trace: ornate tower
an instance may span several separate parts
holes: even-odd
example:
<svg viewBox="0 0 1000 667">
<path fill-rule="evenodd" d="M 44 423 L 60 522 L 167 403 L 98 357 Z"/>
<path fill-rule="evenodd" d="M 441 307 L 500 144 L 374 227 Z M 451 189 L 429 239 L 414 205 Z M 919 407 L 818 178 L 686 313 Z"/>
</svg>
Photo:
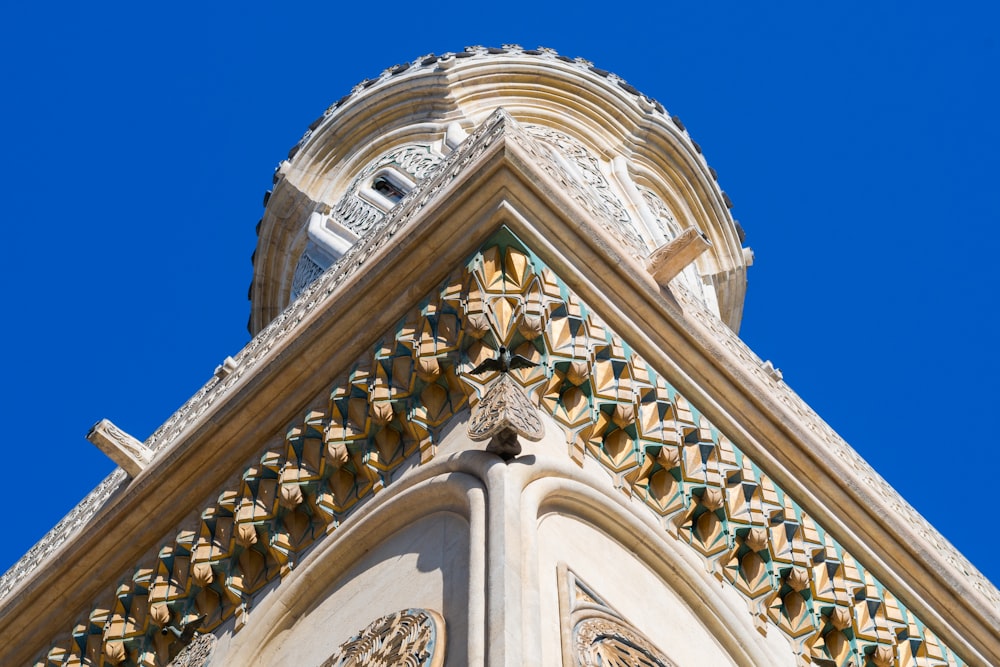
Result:
<svg viewBox="0 0 1000 667">
<path fill-rule="evenodd" d="M 622 665 L 949 666 L 1000 664 L 1000 595 L 737 338 L 750 253 L 710 168 L 678 119 L 611 73 L 548 51 L 506 47 L 419 58 L 362 83 L 323 114 L 279 167 L 259 230 L 252 287 L 251 342 L 143 444 L 102 421 L 91 436 L 122 465 L 42 545 L 51 555 L 28 557 L 0 581 L 0 630 L 6 638 L 0 663 L 51 665 Z"/>
</svg>

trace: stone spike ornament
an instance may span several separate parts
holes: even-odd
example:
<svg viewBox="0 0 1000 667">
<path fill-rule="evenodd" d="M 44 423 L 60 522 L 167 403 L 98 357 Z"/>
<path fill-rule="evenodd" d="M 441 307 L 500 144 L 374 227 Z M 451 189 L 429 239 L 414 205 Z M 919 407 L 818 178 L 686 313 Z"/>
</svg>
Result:
<svg viewBox="0 0 1000 667">
<path fill-rule="evenodd" d="M 537 411 L 525 395 L 523 390 L 508 373 L 501 373 L 499 377 L 491 383 L 483 397 L 473 409 L 468 428 L 468 435 L 470 439 L 477 442 L 491 439 L 486 450 L 496 453 L 505 460 L 509 460 L 520 454 L 521 450 L 518 435 L 536 443 L 544 437 L 544 427 Z"/>
<path fill-rule="evenodd" d="M 469 439 L 478 442 L 491 439 L 486 449 L 509 461 L 521 453 L 518 435 L 536 443 L 544 437 L 544 427 L 536 409 L 525 395 L 523 389 L 509 374 L 510 370 L 534 367 L 538 364 L 519 354 L 512 354 L 508 348 L 501 346 L 496 358 L 487 359 L 475 367 L 469 374 L 477 375 L 491 371 L 499 371 L 499 377 L 489 385 L 483 397 L 473 409 L 468 428 Z"/>
</svg>

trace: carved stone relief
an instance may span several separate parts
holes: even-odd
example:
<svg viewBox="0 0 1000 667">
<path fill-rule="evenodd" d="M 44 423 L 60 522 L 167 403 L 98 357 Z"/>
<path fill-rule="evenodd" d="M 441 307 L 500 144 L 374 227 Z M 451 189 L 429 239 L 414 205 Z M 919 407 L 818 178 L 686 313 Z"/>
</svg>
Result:
<svg viewBox="0 0 1000 667">
<path fill-rule="evenodd" d="M 337 539 L 336 527 L 350 518 L 351 510 L 393 479 L 392 473 L 410 456 L 431 459 L 441 429 L 456 412 L 484 400 L 488 381 L 468 374 L 503 346 L 539 365 L 509 371 L 533 405 L 551 415 L 563 430 L 571 458 L 591 457 L 605 467 L 615 485 L 645 503 L 667 530 L 691 546 L 719 578 L 741 593 L 761 627 L 780 628 L 804 658 L 834 660 L 840 666 L 870 658 L 874 665 L 909 664 L 918 657 L 929 665 L 965 664 L 750 459 L 615 334 L 542 262 L 505 230 L 500 232 L 395 329 L 388 332 L 349 370 L 333 381 L 323 409 L 308 411 L 292 423 L 283 441 L 238 475 L 216 501 L 206 502 L 198 527 L 169 537 L 153 561 L 136 564 L 135 574 L 59 636 L 41 662 L 62 665 L 108 647 L 120 660 L 157 664 L 152 642 L 165 626 L 204 615 L 204 632 L 243 612 L 266 583 L 289 573 L 300 553 L 318 539 Z M 444 161 L 447 166 L 416 186 L 421 197 L 412 196 L 351 249 L 335 271 L 326 272 L 237 356 L 232 373 L 212 380 L 146 442 L 151 448 L 162 448 L 225 393 L 279 341 L 295 332 L 300 322 L 348 276 L 362 268 L 373 247 L 406 222 L 423 200 L 454 177 L 460 163 L 471 159 L 504 132 L 509 119 L 500 113 Z M 832 453 L 873 477 L 873 488 L 884 489 L 871 469 L 789 390 L 760 370 L 760 362 L 731 331 L 684 290 L 676 290 L 685 310 L 746 360 L 746 370 L 769 385 L 825 439 Z M 125 477 L 116 473 L 92 496 L 97 507 Z M 57 531 L 46 544 L 51 546 L 71 533 Z M 75 522 L 78 526 L 94 510 L 84 507 Z M 917 516 L 903 503 L 903 516 Z"/>
<path fill-rule="evenodd" d="M 617 620 L 605 618 L 591 618 L 582 621 L 576 625 L 574 632 L 578 664 L 587 667 L 676 667 L 647 640 L 632 628 Z"/>
<path fill-rule="evenodd" d="M 492 439 L 487 449 L 496 453 L 505 459 L 513 458 L 520 453 L 521 447 L 517 440 L 518 436 L 534 441 L 540 441 L 544 435 L 544 427 L 536 408 L 525 395 L 522 388 L 504 372 L 489 386 L 485 394 L 473 410 L 468 427 L 468 434 L 471 440 L 478 441 Z"/>
<path fill-rule="evenodd" d="M 563 667 L 676 667 L 674 663 L 646 637 L 629 623 L 565 566 L 561 564 L 558 572 L 562 626 Z"/>
<path fill-rule="evenodd" d="M 415 182 L 422 180 L 440 164 L 444 157 L 427 144 L 408 144 L 391 150 L 366 165 L 350 184 L 333 208 L 332 215 L 336 221 L 357 236 L 368 233 L 375 225 L 385 217 L 386 212 L 362 196 L 360 190 L 371 186 L 371 178 L 381 170 L 391 168 L 405 174 Z M 294 271 L 291 298 L 295 299 L 331 265 L 324 252 L 310 252 L 308 245 L 299 260 Z"/>
<path fill-rule="evenodd" d="M 169 664 L 168 667 L 203 667 L 208 664 L 217 643 L 217 639 L 215 635 L 211 634 L 202 634 L 194 637 L 190 644 L 183 648 Z"/>
<path fill-rule="evenodd" d="M 603 219 L 611 223 L 612 230 L 630 246 L 643 254 L 647 245 L 636 230 L 635 225 L 618 196 L 614 192 L 601 170 L 599 160 L 592 155 L 582 143 L 566 134 L 544 126 L 526 124 L 522 126 L 527 134 L 551 151 L 550 159 L 538 162 L 540 166 L 562 182 L 573 186 L 576 191 L 582 194 L 581 201 L 588 209 L 600 211 Z"/>
<path fill-rule="evenodd" d="M 440 667 L 444 664 L 445 644 L 445 630 L 444 619 L 436 612 L 424 609 L 409 609 L 381 617 L 340 646 L 338 651 L 322 663 L 321 667 Z"/>
<path fill-rule="evenodd" d="M 310 241 L 300 258 L 296 266 L 293 276 L 291 292 L 291 300 L 297 298 L 307 286 L 316 280 L 328 267 L 323 259 L 314 259 L 313 253 L 322 258 L 322 253 L 311 252 L 314 244 Z"/>
</svg>

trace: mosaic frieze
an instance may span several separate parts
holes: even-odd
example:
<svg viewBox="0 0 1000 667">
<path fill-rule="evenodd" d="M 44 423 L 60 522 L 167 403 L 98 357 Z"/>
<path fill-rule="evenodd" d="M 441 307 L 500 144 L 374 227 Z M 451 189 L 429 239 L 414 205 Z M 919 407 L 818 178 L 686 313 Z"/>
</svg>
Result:
<svg viewBox="0 0 1000 667">
<path fill-rule="evenodd" d="M 113 593 L 111 604 L 94 609 L 38 663 L 49 665 L 94 664 L 165 665 L 186 631 L 209 632 L 233 616 L 237 621 L 266 584 L 288 574 L 311 543 L 337 537 L 336 529 L 377 490 L 391 484 L 403 467 L 432 459 L 442 429 L 455 414 L 478 401 L 496 373 L 470 374 L 503 347 L 535 364 L 508 371 L 533 404 L 556 420 L 565 435 L 568 455 L 579 461 L 590 456 L 606 469 L 617 487 L 648 507 L 668 531 L 701 555 L 710 570 L 742 594 L 760 627 L 781 630 L 805 662 L 905 667 L 963 665 L 921 622 L 718 429 L 618 337 L 547 268 L 508 232 L 501 232 L 335 382 L 321 401 L 291 424 L 280 445 L 269 449 L 202 513 L 197 529 L 181 531 L 161 549 L 155 562 L 142 565 Z"/>
</svg>

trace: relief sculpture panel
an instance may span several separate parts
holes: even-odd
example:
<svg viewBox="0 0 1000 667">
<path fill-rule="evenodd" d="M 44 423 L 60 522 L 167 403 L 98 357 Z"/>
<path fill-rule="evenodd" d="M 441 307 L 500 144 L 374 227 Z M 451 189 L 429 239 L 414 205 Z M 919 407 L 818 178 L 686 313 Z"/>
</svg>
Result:
<svg viewBox="0 0 1000 667">
<path fill-rule="evenodd" d="M 336 653 L 322 663 L 321 667 L 441 667 L 444 663 L 445 626 L 443 617 L 435 611 L 423 609 L 408 609 L 381 617 L 342 644 Z"/>
</svg>

